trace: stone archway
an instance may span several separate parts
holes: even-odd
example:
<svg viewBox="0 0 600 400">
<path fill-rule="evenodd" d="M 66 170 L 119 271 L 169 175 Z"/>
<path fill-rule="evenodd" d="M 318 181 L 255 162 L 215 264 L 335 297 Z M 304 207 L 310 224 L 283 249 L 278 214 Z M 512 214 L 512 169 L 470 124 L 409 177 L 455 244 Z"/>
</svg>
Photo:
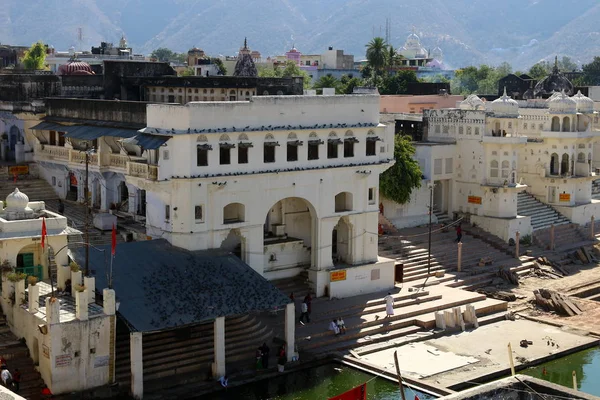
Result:
<svg viewBox="0 0 600 400">
<path fill-rule="evenodd" d="M 15 265 L 17 271 L 30 275 L 36 276 L 40 280 L 42 280 L 44 276 L 44 272 L 48 263 L 44 256 L 44 253 L 41 247 L 41 243 L 32 243 L 21 248 L 16 257 L 14 265 Z M 52 248 L 48 244 L 48 249 Z"/>
<path fill-rule="evenodd" d="M 241 233 L 239 229 L 231 229 L 228 234 L 226 238 L 222 242 L 220 248 L 227 251 L 231 252 L 243 261 L 247 262 L 245 239 Z"/>
<path fill-rule="evenodd" d="M 274 204 L 267 212 L 263 229 L 263 244 L 265 264 L 264 272 L 280 277 L 297 275 L 304 269 L 316 264 L 316 253 L 313 249 L 318 245 L 314 234 L 317 216 L 313 206 L 306 200 L 296 197 L 289 197 L 281 200 Z"/>
<path fill-rule="evenodd" d="M 347 217 L 341 217 L 335 226 L 332 231 L 332 261 L 334 265 L 342 263 L 345 264 L 352 264 L 352 248 L 353 244 L 352 237 L 352 226 Z"/>
</svg>

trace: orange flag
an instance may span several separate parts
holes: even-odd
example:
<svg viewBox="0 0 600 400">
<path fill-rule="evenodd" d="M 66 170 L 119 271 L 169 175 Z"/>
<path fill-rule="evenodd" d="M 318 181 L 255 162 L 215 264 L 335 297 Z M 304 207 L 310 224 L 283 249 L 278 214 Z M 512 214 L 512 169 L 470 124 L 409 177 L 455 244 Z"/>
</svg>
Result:
<svg viewBox="0 0 600 400">
<path fill-rule="evenodd" d="M 361 385 L 350 390 L 335 397 L 328 399 L 331 400 L 367 400 L 367 388 L 366 383 Z"/>
</svg>

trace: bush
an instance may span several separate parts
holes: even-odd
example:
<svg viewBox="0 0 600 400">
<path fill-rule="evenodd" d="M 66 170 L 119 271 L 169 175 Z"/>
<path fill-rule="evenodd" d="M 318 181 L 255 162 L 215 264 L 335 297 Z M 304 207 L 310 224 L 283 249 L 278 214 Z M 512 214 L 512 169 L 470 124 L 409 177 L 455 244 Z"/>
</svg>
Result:
<svg viewBox="0 0 600 400">
<path fill-rule="evenodd" d="M 38 280 L 38 278 L 34 276 L 28 276 L 27 279 L 29 285 L 31 286 L 35 286 L 37 284 Z"/>
<path fill-rule="evenodd" d="M 77 292 L 84 292 L 86 289 L 85 285 L 75 285 L 74 288 Z"/>
<path fill-rule="evenodd" d="M 26 274 L 17 272 L 7 273 L 7 280 L 9 280 L 11 282 L 16 282 L 23 280 L 28 277 L 27 276 Z"/>
<path fill-rule="evenodd" d="M 79 272 L 81 270 L 79 265 L 74 261 L 71 261 L 71 263 L 69 265 L 72 272 Z"/>
<path fill-rule="evenodd" d="M 532 244 L 532 240 L 531 235 L 526 235 L 522 237 L 521 237 L 519 242 L 520 242 L 521 246 L 522 245 L 528 246 Z"/>
</svg>

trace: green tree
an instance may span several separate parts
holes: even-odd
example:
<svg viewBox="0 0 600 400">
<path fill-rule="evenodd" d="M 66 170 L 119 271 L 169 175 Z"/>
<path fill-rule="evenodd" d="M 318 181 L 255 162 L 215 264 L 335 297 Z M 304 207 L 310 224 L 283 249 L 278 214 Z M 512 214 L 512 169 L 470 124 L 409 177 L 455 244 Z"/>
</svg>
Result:
<svg viewBox="0 0 600 400">
<path fill-rule="evenodd" d="M 372 67 L 375 72 L 381 74 L 383 70 L 386 65 L 387 45 L 384 39 L 380 37 L 375 37 L 366 45 L 367 49 L 366 56 L 368 64 Z"/>
<path fill-rule="evenodd" d="M 223 76 L 227 75 L 227 70 L 225 66 L 220 58 L 213 58 L 212 57 L 211 62 L 217 66 L 218 70 L 218 74 Z"/>
<path fill-rule="evenodd" d="M 549 72 L 545 66 L 541 63 L 536 63 L 529 69 L 528 74 L 531 77 L 536 80 L 538 80 L 542 79 L 546 76 L 547 76 Z"/>
<path fill-rule="evenodd" d="M 583 73 L 580 81 L 585 84 L 590 85 L 596 85 L 600 84 L 600 57 L 596 56 L 591 62 L 582 66 Z"/>
<path fill-rule="evenodd" d="M 341 93 L 340 88 L 340 81 L 337 79 L 331 74 L 327 74 L 327 75 L 322 76 L 314 83 L 313 88 L 317 89 L 330 88 L 335 88 L 336 93 L 339 94 Z"/>
<path fill-rule="evenodd" d="M 37 42 L 32 45 L 29 50 L 26 51 L 23 59 L 22 60 L 23 67 L 26 69 L 36 70 L 40 70 L 45 68 L 46 51 L 46 46 L 41 42 Z"/>
<path fill-rule="evenodd" d="M 303 77 L 303 87 L 308 90 L 311 86 L 311 78 L 309 74 L 305 71 L 299 68 L 299 67 L 295 62 L 291 60 L 286 60 L 284 67 L 258 67 L 258 73 L 259 77 L 271 77 L 275 78 L 288 77 Z"/>
<path fill-rule="evenodd" d="M 486 65 L 482 65 L 478 67 L 471 66 L 457 70 L 454 77 L 451 81 L 451 89 L 452 93 L 466 95 L 474 93 L 487 94 L 497 93 L 498 89 L 498 83 L 499 79 L 505 76 L 512 71 L 510 64 L 506 63 L 502 63 L 498 67 L 494 67 Z"/>
<path fill-rule="evenodd" d="M 450 79 L 448 79 L 445 75 L 441 74 L 435 74 L 437 75 L 428 76 L 420 79 L 424 82 L 433 83 L 450 83 Z"/>
<path fill-rule="evenodd" d="M 399 134 L 395 135 L 394 152 L 395 164 L 383 173 L 380 177 L 380 190 L 382 195 L 387 198 L 401 204 L 407 203 L 413 190 L 421 186 L 422 178 L 422 173 L 418 163 L 413 157 L 415 153 L 415 149 L 411 142 L 411 137 Z"/>
<path fill-rule="evenodd" d="M 382 79 L 381 83 L 377 86 L 380 94 L 385 95 L 405 94 L 408 93 L 408 84 L 419 81 L 416 75 L 415 71 L 409 70 L 398 70 L 395 74 L 386 76 Z"/>
<path fill-rule="evenodd" d="M 151 57 L 155 58 L 159 61 L 164 62 L 168 62 L 176 58 L 176 53 L 167 48 L 158 48 L 151 53 Z"/>
<path fill-rule="evenodd" d="M 364 86 L 363 80 L 357 77 L 355 77 L 351 74 L 347 75 L 343 75 L 340 79 L 340 83 L 339 90 L 341 94 L 352 94 L 355 87 Z"/>
<path fill-rule="evenodd" d="M 399 59 L 399 55 L 397 54 L 397 50 L 391 45 L 389 45 L 386 51 L 386 64 L 388 68 L 392 68 L 398 64 Z"/>
</svg>

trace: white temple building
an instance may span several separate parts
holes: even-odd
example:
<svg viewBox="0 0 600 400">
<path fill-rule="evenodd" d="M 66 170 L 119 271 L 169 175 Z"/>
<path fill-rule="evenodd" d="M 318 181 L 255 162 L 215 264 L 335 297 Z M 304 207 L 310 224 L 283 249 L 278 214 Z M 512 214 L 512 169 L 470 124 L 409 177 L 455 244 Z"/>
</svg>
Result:
<svg viewBox="0 0 600 400">
<path fill-rule="evenodd" d="M 570 97 L 562 93 L 556 93 L 546 100 L 515 101 L 505 94 L 489 104 L 472 94 L 455 108 L 424 111 L 424 142 L 416 143 L 416 158 L 421 166 L 425 183 L 433 183 L 433 197 L 434 221 L 463 216 L 469 221 L 505 240 L 514 239 L 517 231 L 523 236 L 558 223 L 572 222 L 578 224 L 588 223 L 591 217 L 600 218 L 600 202 L 592 198 L 592 183 L 597 177 L 593 169 L 594 146 L 600 134 L 597 128 L 598 114 L 594 110 L 594 102 L 580 93 Z M 414 192 L 410 202 L 404 205 L 398 205 L 384 200 L 385 216 L 397 226 L 413 226 L 428 223 L 429 187 L 425 184 Z M 521 214 L 517 205 L 529 197 L 537 199 L 541 207 L 548 206 L 560 213 L 552 217 L 539 218 Z"/>
</svg>

